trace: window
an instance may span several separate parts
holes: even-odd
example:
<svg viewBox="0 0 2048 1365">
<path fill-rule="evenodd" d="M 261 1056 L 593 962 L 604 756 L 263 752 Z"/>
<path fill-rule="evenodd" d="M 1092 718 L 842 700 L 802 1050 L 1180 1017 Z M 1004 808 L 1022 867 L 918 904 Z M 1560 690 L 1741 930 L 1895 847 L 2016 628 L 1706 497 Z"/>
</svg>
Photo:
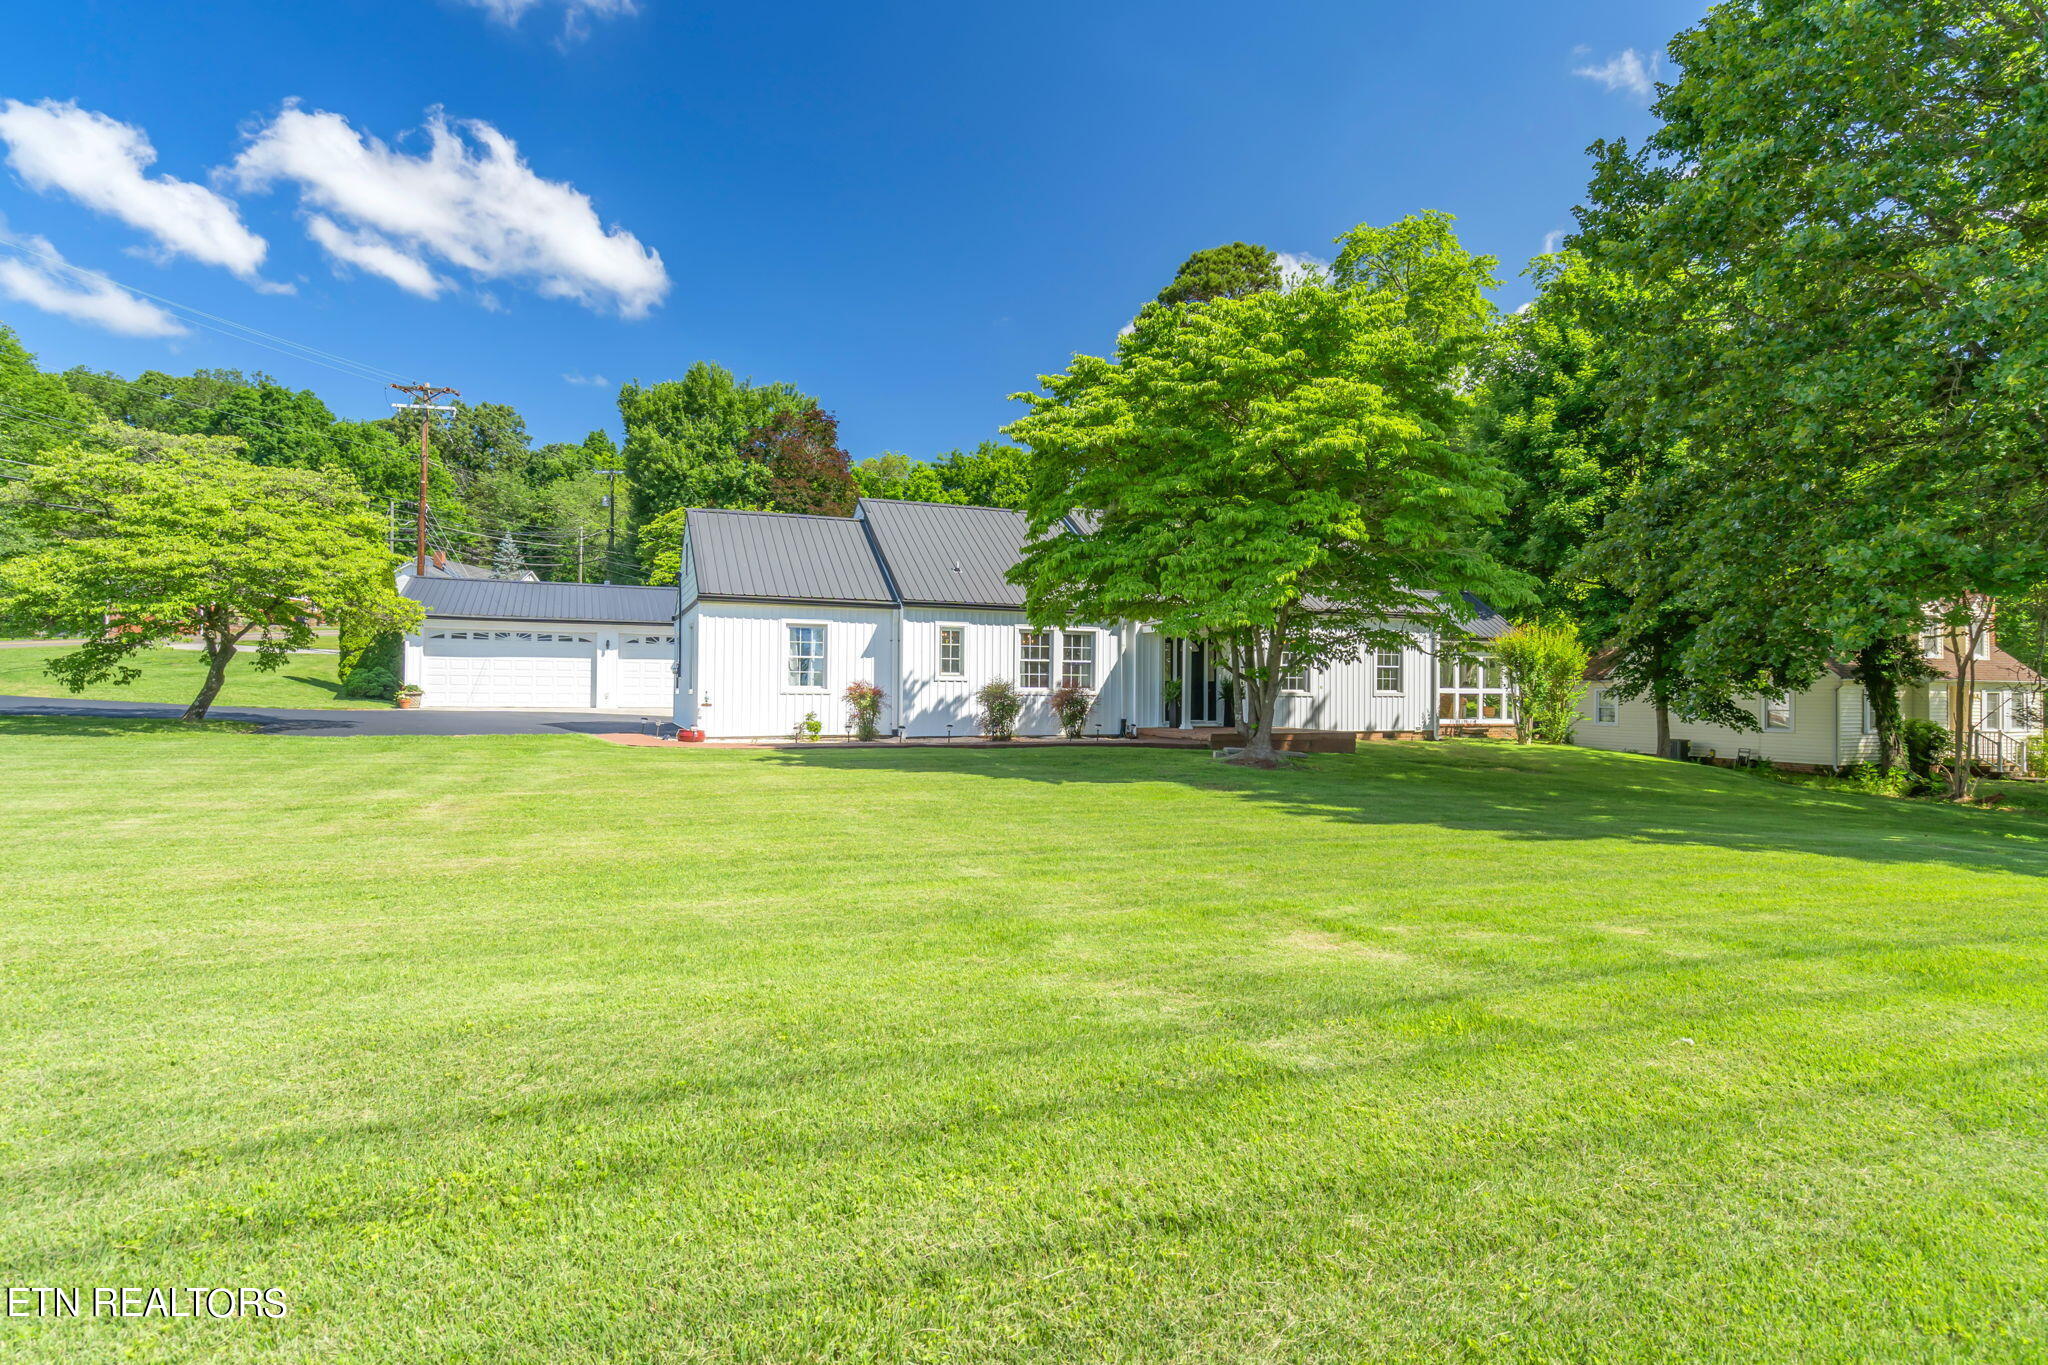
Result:
<svg viewBox="0 0 2048 1365">
<path fill-rule="evenodd" d="M 938 676 L 954 678 L 964 677 L 964 627 L 939 627 Z"/>
<path fill-rule="evenodd" d="M 1948 688 L 1944 683 L 1929 689 L 1929 720 L 1946 727 L 1949 718 L 1948 711 L 1949 697 Z"/>
<path fill-rule="evenodd" d="M 1290 659 L 1283 666 L 1280 678 L 1280 687 L 1283 692 L 1305 693 L 1309 691 L 1309 670 L 1297 660 Z"/>
<path fill-rule="evenodd" d="M 788 672 L 788 686 L 795 689 L 822 690 L 826 685 L 826 628 L 821 625 L 790 625 L 788 629 L 789 649 Z"/>
<path fill-rule="evenodd" d="M 1507 717 L 1507 684 L 1504 669 L 1490 657 L 1481 655 L 1458 658 L 1445 657 L 1440 663 L 1438 716 L 1441 721 L 1485 724 L 1499 721 Z"/>
<path fill-rule="evenodd" d="M 1050 632 L 1026 629 L 1020 633 L 1019 686 L 1028 689 L 1045 689 L 1050 687 L 1051 665 L 1051 647 Z"/>
<path fill-rule="evenodd" d="M 1061 677 L 1062 686 L 1093 690 L 1095 683 L 1095 634 L 1091 631 L 1062 632 Z"/>
<path fill-rule="evenodd" d="M 1611 689 L 1601 688 L 1593 693 L 1595 723 L 1612 725 L 1618 723 L 1618 705 Z"/>
<path fill-rule="evenodd" d="M 1793 695 L 1787 692 L 1765 698 L 1763 705 L 1763 724 L 1765 730 L 1788 731 L 1793 728 Z"/>
<path fill-rule="evenodd" d="M 1400 694 L 1403 690 L 1403 656 L 1400 650 L 1381 649 L 1376 652 L 1374 678 L 1376 692 Z"/>
</svg>

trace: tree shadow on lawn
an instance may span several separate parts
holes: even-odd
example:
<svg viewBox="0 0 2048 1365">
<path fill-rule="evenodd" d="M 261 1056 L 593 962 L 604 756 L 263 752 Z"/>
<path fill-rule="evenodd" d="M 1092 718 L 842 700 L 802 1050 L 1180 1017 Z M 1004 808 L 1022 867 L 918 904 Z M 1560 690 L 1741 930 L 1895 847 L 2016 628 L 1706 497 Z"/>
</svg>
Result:
<svg viewBox="0 0 2048 1365">
<path fill-rule="evenodd" d="M 1039 783 L 1173 783 L 1278 807 L 1292 814 L 1365 825 L 1433 825 L 1533 841 L 1620 840 L 1649 844 L 1797 853 L 1878 863 L 1937 864 L 2048 877 L 2048 826 L 2014 813 L 1974 811 L 1788 785 L 1758 775 L 1639 756 L 1568 747 L 1527 748 L 1504 741 L 1370 742 L 1355 755 L 1310 755 L 1270 772 L 1222 763 L 1203 752 L 1117 748 L 948 749 L 935 746 L 856 749 L 778 748 L 764 752 L 768 761 L 822 769 L 926 773 Z"/>
</svg>

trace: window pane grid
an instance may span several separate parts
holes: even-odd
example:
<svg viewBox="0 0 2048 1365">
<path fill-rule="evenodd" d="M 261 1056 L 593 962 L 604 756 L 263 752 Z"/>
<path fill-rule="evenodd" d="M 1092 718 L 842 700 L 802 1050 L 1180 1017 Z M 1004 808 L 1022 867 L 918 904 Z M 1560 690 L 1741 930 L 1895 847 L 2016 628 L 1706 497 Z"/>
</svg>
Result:
<svg viewBox="0 0 2048 1365">
<path fill-rule="evenodd" d="M 1049 632 L 1026 630 L 1020 636 L 1019 687 L 1045 690 L 1050 686 L 1051 664 L 1051 644 Z"/>
<path fill-rule="evenodd" d="M 788 681 L 792 688 L 819 689 L 825 688 L 825 629 L 818 626 L 792 626 L 788 628 L 789 640 Z"/>
<path fill-rule="evenodd" d="M 964 628 L 940 628 L 939 670 L 940 676 L 957 677 L 964 676 Z"/>
<path fill-rule="evenodd" d="M 1092 690 L 1094 685 L 1095 638 L 1092 632 L 1067 632 L 1062 634 L 1062 664 L 1061 677 L 1062 685 Z"/>
</svg>

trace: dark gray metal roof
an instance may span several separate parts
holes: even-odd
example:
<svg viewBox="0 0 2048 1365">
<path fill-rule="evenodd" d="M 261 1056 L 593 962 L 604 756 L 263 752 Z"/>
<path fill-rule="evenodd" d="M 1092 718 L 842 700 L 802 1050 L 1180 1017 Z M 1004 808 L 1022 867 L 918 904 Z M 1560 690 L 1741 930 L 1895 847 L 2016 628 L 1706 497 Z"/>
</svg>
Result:
<svg viewBox="0 0 2048 1365">
<path fill-rule="evenodd" d="M 693 508 L 688 515 L 686 544 L 694 572 L 697 593 L 700 597 L 787 600 L 892 605 L 895 600 L 861 523 L 851 518 Z"/>
<path fill-rule="evenodd" d="M 430 617 L 637 624 L 670 623 L 677 618 L 677 593 L 675 588 L 463 579 L 411 579 L 402 586 L 404 595 L 424 605 Z"/>
<path fill-rule="evenodd" d="M 1022 609 L 1024 590 L 1006 580 L 1004 573 L 1018 562 L 1029 539 L 1028 520 L 1020 513 L 1004 509 L 864 498 L 859 503 L 859 515 L 866 521 L 896 589 L 906 603 Z"/>
</svg>

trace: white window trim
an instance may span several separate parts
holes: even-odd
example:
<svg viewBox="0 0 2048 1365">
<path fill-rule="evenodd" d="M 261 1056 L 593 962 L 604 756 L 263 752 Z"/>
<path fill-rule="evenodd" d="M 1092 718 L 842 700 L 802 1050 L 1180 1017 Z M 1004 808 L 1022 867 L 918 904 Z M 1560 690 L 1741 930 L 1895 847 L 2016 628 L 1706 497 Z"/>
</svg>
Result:
<svg viewBox="0 0 2048 1365">
<path fill-rule="evenodd" d="M 1796 695 L 1788 691 L 1777 695 L 1782 697 L 1786 718 L 1784 725 L 1775 725 L 1771 723 L 1770 716 L 1772 698 L 1768 696 L 1759 699 L 1759 718 L 1763 732 L 1774 733 L 1788 733 L 1796 730 Z"/>
<path fill-rule="evenodd" d="M 1591 695 L 1591 723 L 1598 725 L 1617 725 L 1619 721 L 1619 701 L 1612 699 L 1612 688 L 1608 687 L 1594 688 Z M 1604 706 L 1610 714 L 1603 720 L 1601 713 Z"/>
<path fill-rule="evenodd" d="M 1027 626 L 1019 626 L 1017 630 L 1014 656 L 1017 664 L 1017 691 L 1031 695 L 1047 695 L 1054 689 L 1059 667 L 1059 631 L 1052 629 L 1039 631 Z M 1024 681 L 1024 639 L 1029 634 L 1042 634 L 1046 642 L 1046 683 L 1042 685 L 1027 685 Z"/>
<path fill-rule="evenodd" d="M 1313 696 L 1313 670 L 1304 665 L 1294 669 L 1283 664 L 1281 672 L 1281 681 L 1280 696 Z M 1286 685 L 1289 677 L 1298 673 L 1302 681 L 1301 687 L 1291 687 Z"/>
<path fill-rule="evenodd" d="M 935 622 L 935 665 L 934 678 L 939 681 L 950 682 L 963 682 L 967 679 L 966 663 L 968 626 L 963 622 Z M 961 650 L 960 671 L 956 673 L 944 672 L 944 632 L 948 630 L 958 630 L 961 637 Z"/>
<path fill-rule="evenodd" d="M 1377 697 L 1401 697 L 1406 695 L 1407 658 L 1405 650 L 1386 650 L 1375 648 L 1367 665 L 1372 669 L 1373 695 Z M 1394 667 L 1400 682 L 1395 688 L 1384 688 L 1379 685 L 1379 675 L 1381 667 L 1381 655 L 1392 654 L 1397 658 Z"/>
<path fill-rule="evenodd" d="M 831 656 L 830 623 L 812 620 L 790 619 L 782 622 L 784 664 L 782 675 L 784 680 L 782 691 L 784 695 L 797 695 L 814 696 L 830 694 L 829 675 Z M 828 681 L 826 685 L 815 687 L 802 687 L 788 683 L 788 664 L 791 658 L 789 630 L 796 627 L 815 628 L 824 632 L 825 651 L 822 659 L 823 671 Z"/>
<path fill-rule="evenodd" d="M 1091 693 L 1095 692 L 1100 679 L 1100 666 L 1103 653 L 1098 632 L 1090 627 L 1071 630 L 1049 631 L 1047 635 L 1056 637 L 1053 648 L 1054 669 L 1051 675 L 1058 687 L 1064 687 L 1067 667 L 1066 646 L 1070 639 L 1086 638 L 1089 642 L 1089 656 L 1086 662 L 1090 680 L 1081 686 Z"/>
</svg>

